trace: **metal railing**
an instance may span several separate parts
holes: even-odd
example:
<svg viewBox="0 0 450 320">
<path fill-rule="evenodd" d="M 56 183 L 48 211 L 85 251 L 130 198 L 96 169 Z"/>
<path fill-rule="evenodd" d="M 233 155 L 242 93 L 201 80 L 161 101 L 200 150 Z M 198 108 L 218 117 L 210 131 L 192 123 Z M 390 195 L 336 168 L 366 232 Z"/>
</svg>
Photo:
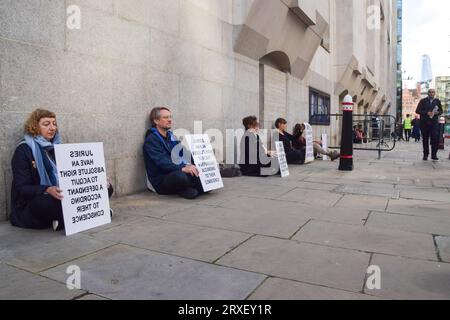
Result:
<svg viewBox="0 0 450 320">
<path fill-rule="evenodd" d="M 362 139 L 357 139 L 356 132 L 353 136 L 354 150 L 377 151 L 378 153 L 378 159 L 381 159 L 382 152 L 389 152 L 395 149 L 397 137 L 396 122 L 395 117 L 388 115 L 367 115 L 353 114 L 353 130 L 361 130 L 363 134 Z M 325 133 L 330 137 L 328 149 L 340 149 L 340 143 L 342 128 L 342 114 L 334 114 L 329 116 L 319 116 L 316 121 L 311 119 L 315 127 L 319 128 L 315 131 L 315 136 Z M 321 121 L 324 125 L 320 126 Z"/>
</svg>

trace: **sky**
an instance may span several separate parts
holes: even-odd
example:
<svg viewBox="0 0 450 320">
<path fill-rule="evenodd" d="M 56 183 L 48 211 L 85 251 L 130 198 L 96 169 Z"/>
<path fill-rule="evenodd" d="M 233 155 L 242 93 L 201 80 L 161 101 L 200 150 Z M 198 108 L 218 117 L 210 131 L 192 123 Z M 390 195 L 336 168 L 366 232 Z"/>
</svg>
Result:
<svg viewBox="0 0 450 320">
<path fill-rule="evenodd" d="M 421 58 L 423 54 L 428 54 L 431 58 L 433 77 L 439 76 L 450 75 L 450 0 L 403 0 L 403 70 L 407 72 L 403 73 L 403 78 L 412 77 L 413 81 L 403 81 L 410 88 L 414 88 L 416 82 L 420 81 L 421 69 Z"/>
</svg>

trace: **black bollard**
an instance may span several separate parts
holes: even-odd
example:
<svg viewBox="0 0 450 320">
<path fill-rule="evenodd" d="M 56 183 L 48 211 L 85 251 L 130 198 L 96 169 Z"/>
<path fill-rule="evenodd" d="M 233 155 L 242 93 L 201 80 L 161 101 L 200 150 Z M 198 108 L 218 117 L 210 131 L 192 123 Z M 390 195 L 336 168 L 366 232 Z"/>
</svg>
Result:
<svg viewBox="0 0 450 320">
<path fill-rule="evenodd" d="M 439 144 L 438 149 L 441 150 L 445 150 L 445 136 L 444 138 L 445 130 L 445 126 L 446 122 L 444 117 L 441 117 L 439 121 Z"/>
<path fill-rule="evenodd" d="M 353 105 L 354 105 L 352 97 L 348 94 L 344 99 L 342 106 L 343 114 L 342 132 L 341 141 L 341 152 L 339 170 L 342 171 L 353 171 Z"/>
</svg>

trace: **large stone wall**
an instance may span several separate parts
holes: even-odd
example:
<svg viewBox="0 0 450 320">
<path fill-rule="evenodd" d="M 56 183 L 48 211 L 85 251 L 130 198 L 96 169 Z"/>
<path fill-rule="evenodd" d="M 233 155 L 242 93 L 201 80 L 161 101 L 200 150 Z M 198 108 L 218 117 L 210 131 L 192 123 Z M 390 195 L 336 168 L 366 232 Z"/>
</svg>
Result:
<svg viewBox="0 0 450 320">
<path fill-rule="evenodd" d="M 117 195 L 134 193 L 145 189 L 145 175 L 141 150 L 145 132 L 148 127 L 147 116 L 152 107 L 163 104 L 171 106 L 174 113 L 175 126 L 192 130 L 194 120 L 204 120 L 203 129 L 213 128 L 238 127 L 243 116 L 258 113 L 259 101 L 259 63 L 233 53 L 232 21 L 234 8 L 232 1 L 148 0 L 75 0 L 71 1 L 53 0 L 11 0 L 0 2 L 0 219 L 5 219 L 8 208 L 11 177 L 10 161 L 17 141 L 21 140 L 24 122 L 32 110 L 41 107 L 56 111 L 63 140 L 68 143 L 103 141 L 107 160 L 107 170 L 116 187 Z M 78 5 L 81 10 L 81 30 L 71 30 L 66 25 L 67 16 L 66 9 L 68 5 Z"/>
</svg>

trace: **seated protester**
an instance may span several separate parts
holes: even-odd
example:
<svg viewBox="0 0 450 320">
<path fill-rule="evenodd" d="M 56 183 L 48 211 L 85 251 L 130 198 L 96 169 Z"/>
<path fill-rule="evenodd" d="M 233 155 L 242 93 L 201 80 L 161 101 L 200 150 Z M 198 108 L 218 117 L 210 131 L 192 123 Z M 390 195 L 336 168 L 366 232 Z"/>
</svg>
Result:
<svg viewBox="0 0 450 320">
<path fill-rule="evenodd" d="M 362 125 L 358 125 L 357 133 L 357 137 L 360 142 L 361 140 L 361 143 L 366 142 L 367 142 L 366 135 L 363 129 L 363 126 Z"/>
<path fill-rule="evenodd" d="M 304 153 L 306 149 L 306 140 L 303 136 L 303 131 L 304 133 L 305 128 L 304 124 L 296 124 L 293 130 L 293 140 L 292 145 L 294 149 L 299 150 L 303 150 Z M 341 157 L 338 151 L 325 151 L 320 144 L 316 141 L 314 141 L 313 144 L 314 151 L 315 155 L 319 154 L 329 156 L 332 162 L 333 161 Z"/>
<path fill-rule="evenodd" d="M 354 143 L 358 143 L 357 136 L 357 126 L 353 126 L 352 136 L 353 142 Z"/>
<path fill-rule="evenodd" d="M 55 113 L 46 110 L 36 109 L 29 117 L 25 125 L 25 136 L 16 149 L 12 161 L 12 168 L 13 178 L 11 194 L 11 210 L 10 221 L 13 226 L 31 229 L 44 229 L 52 227 L 56 230 L 64 229 L 64 222 L 61 201 L 63 197 L 62 191 L 58 186 L 58 177 L 55 158 L 54 145 L 62 143 L 58 131 Z M 110 197 L 113 192 L 112 186 L 108 182 L 108 190 Z"/>
<path fill-rule="evenodd" d="M 194 165 L 188 164 L 182 160 L 180 154 L 176 155 L 180 163 L 174 163 L 172 160 L 172 151 L 180 142 L 175 137 L 170 130 L 172 127 L 172 116 L 170 110 L 165 107 L 157 107 L 152 110 L 150 116 L 150 120 L 152 127 L 147 133 L 144 145 L 143 144 L 144 158 L 148 179 L 157 193 L 163 195 L 178 195 L 186 199 L 194 199 L 200 194 L 204 193 L 199 177 L 199 171 Z"/>
<path fill-rule="evenodd" d="M 354 129 L 353 134 L 354 140 L 353 138 L 355 144 L 362 144 L 363 142 L 363 134 L 359 127 L 355 126 L 352 128 Z"/>
<path fill-rule="evenodd" d="M 304 164 L 305 160 L 305 152 L 306 148 L 302 150 L 297 150 L 292 147 L 292 142 L 294 139 L 294 137 L 285 131 L 287 127 L 287 120 L 280 118 L 275 121 L 275 127 L 278 131 L 279 135 L 279 141 L 283 142 L 284 147 L 288 164 Z"/>
<path fill-rule="evenodd" d="M 259 124 L 256 116 L 250 116 L 243 119 L 243 124 L 246 131 L 240 143 L 240 155 L 239 164 L 241 172 L 243 176 L 264 177 L 276 175 L 279 171 L 279 165 L 278 161 L 275 157 L 275 152 L 267 150 L 261 141 L 259 134 Z"/>
</svg>

